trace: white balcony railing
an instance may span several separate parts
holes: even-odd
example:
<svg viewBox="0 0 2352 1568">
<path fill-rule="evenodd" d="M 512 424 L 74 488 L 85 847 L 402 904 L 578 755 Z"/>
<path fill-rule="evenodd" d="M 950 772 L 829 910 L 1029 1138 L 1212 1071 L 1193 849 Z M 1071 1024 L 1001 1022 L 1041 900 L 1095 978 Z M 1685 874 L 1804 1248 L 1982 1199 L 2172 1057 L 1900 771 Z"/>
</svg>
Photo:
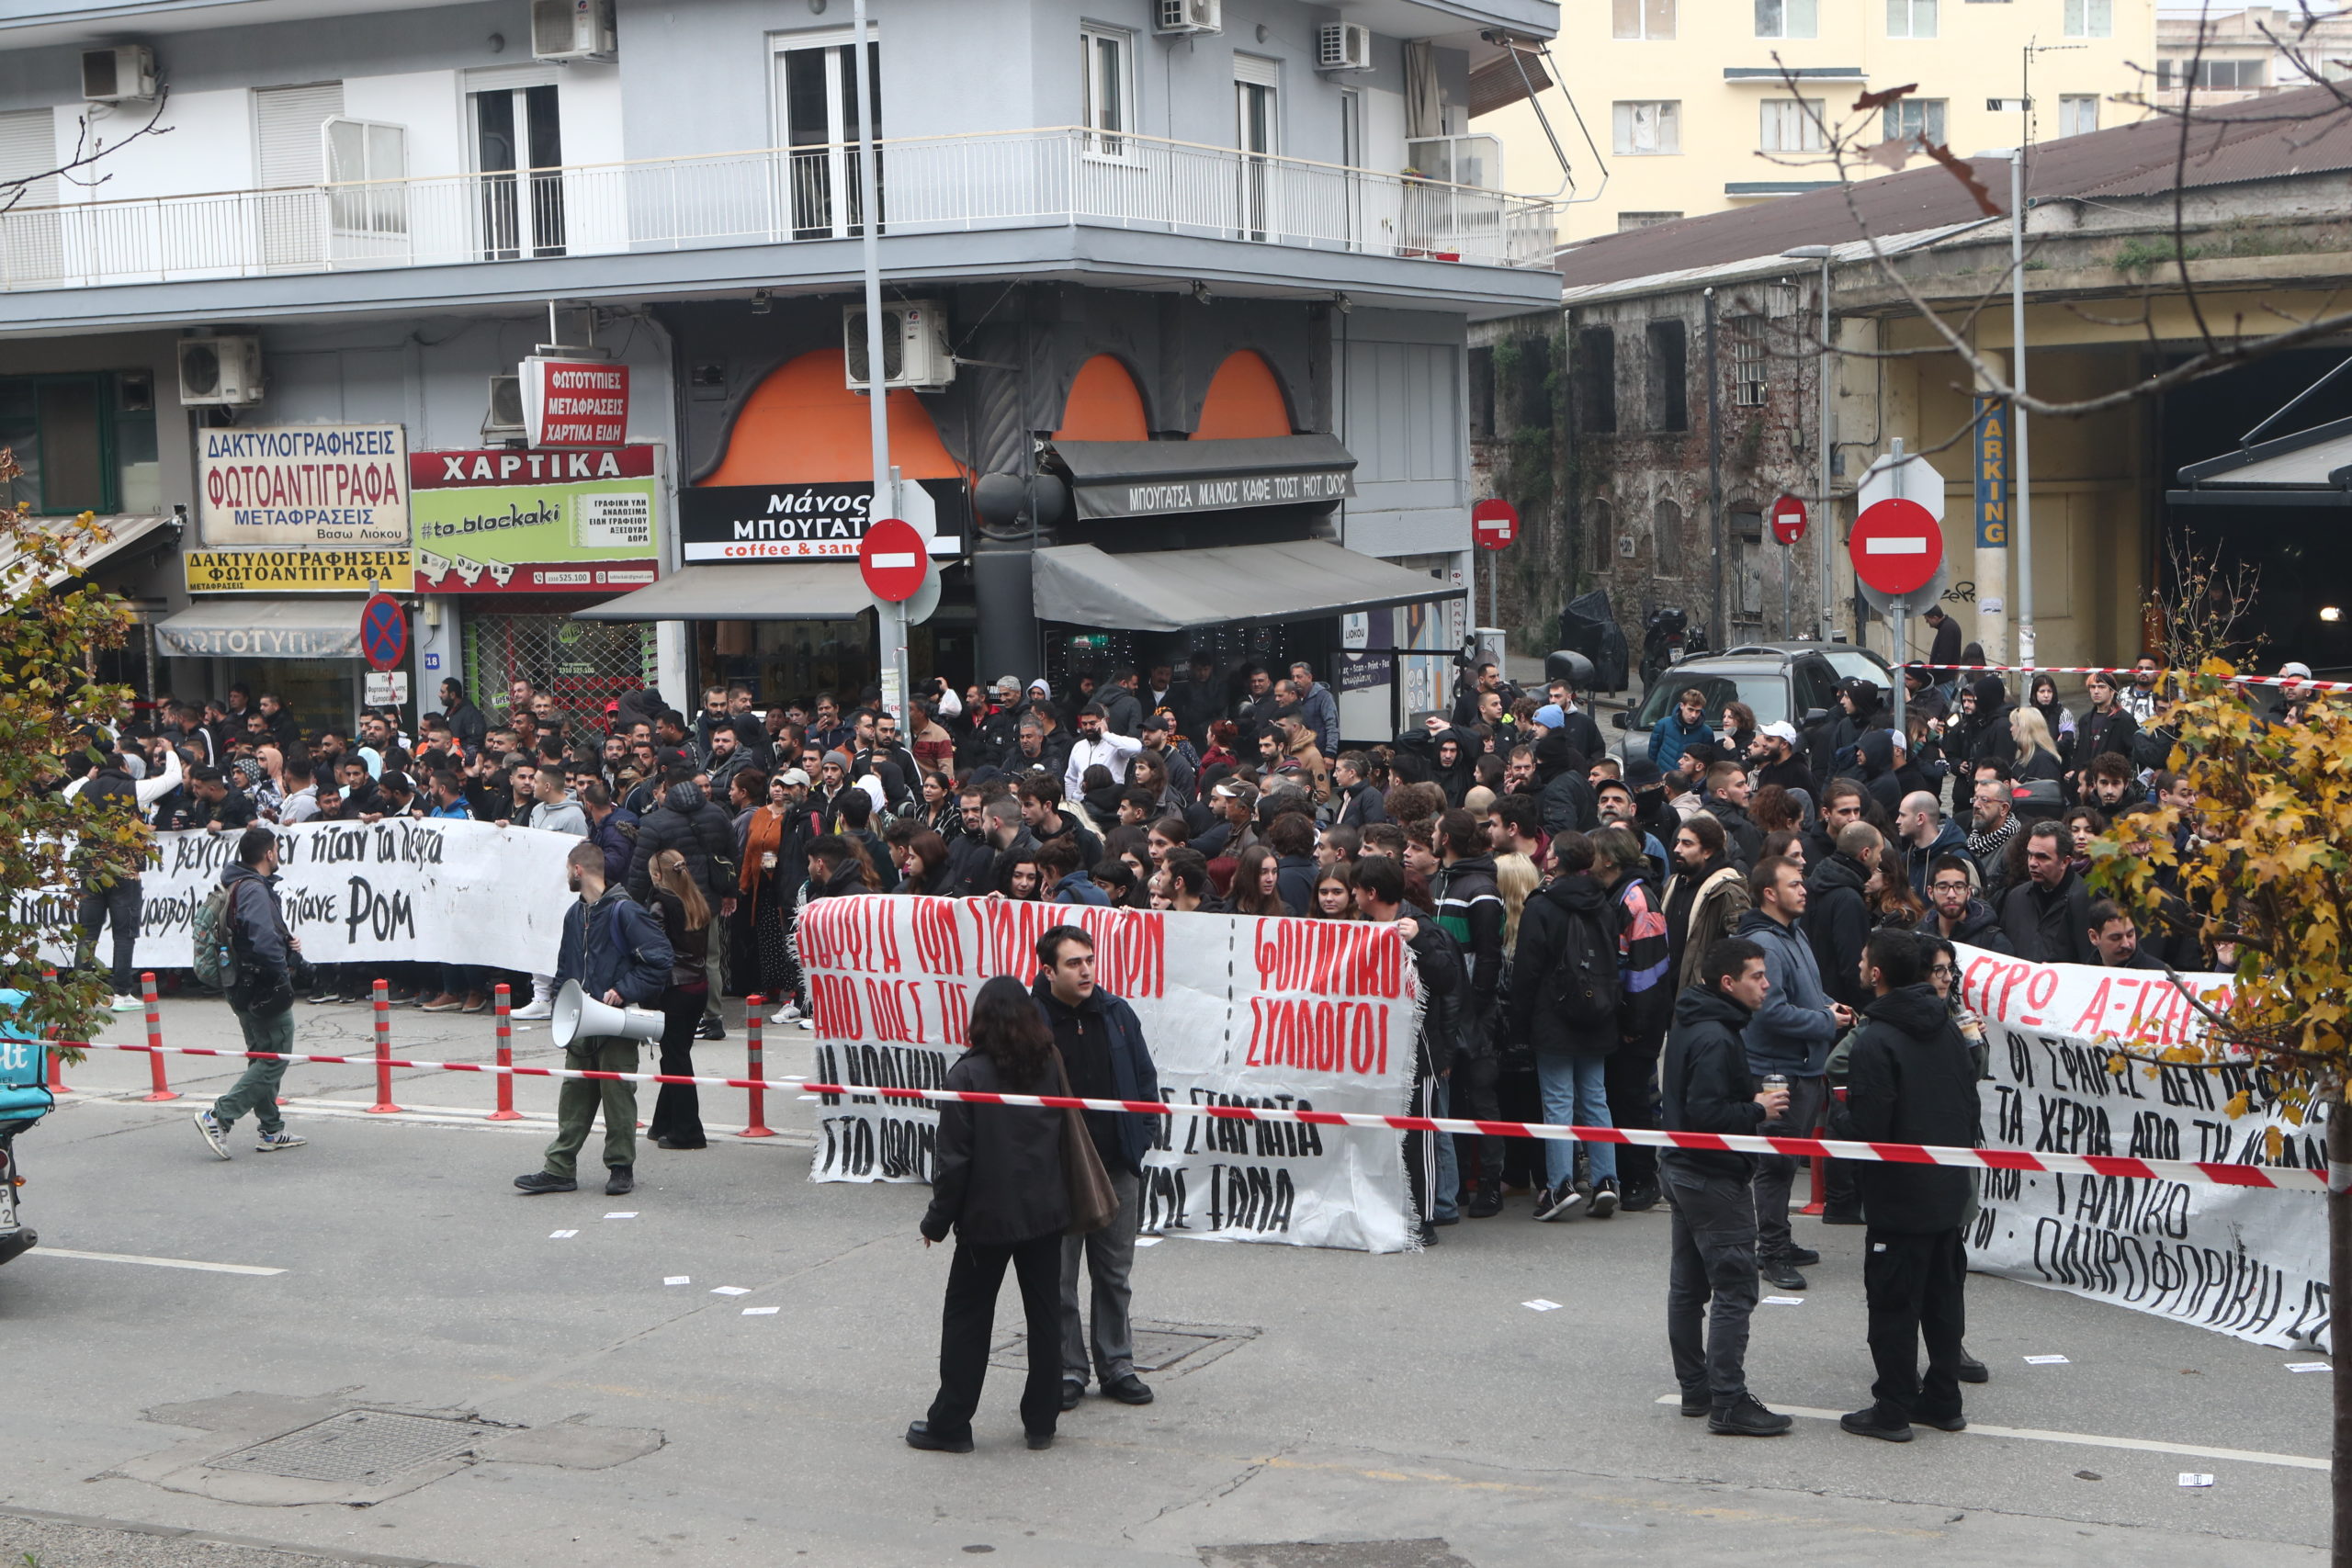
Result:
<svg viewBox="0 0 2352 1568">
<path fill-rule="evenodd" d="M 766 244 L 858 235 L 856 149 L 854 143 L 601 164 L 13 209 L 0 217 L 0 289 L 19 290 Z M 1555 222 L 1549 203 L 1481 188 L 1153 138 L 1061 128 L 957 137 L 885 140 L 878 152 L 884 234 L 907 235 L 1073 224 L 1516 268 L 1551 267 Z"/>
</svg>

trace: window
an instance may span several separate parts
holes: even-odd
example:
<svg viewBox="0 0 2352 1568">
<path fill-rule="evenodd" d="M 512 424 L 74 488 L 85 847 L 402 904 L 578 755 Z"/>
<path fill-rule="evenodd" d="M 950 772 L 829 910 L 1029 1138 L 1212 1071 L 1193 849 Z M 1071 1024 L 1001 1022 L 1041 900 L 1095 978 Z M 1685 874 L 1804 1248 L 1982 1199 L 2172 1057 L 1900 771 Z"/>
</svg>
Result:
<svg viewBox="0 0 2352 1568">
<path fill-rule="evenodd" d="M 1583 520 L 1585 548 L 1588 569 L 1596 572 L 1605 571 L 1615 550 L 1615 523 L 1612 510 L 1605 500 L 1595 499 L 1585 510 Z"/>
<path fill-rule="evenodd" d="M 1729 317 L 1724 326 L 1728 345 L 1733 401 L 1736 406 L 1759 407 L 1765 404 L 1768 359 L 1765 319 L 1755 314 Z"/>
<path fill-rule="evenodd" d="M 1817 36 L 1817 0 L 1755 0 L 1755 36 L 1760 39 L 1810 39 Z"/>
<path fill-rule="evenodd" d="M 18 193 L 16 205 L 0 226 L 0 275 L 17 281 L 60 277 L 66 267 L 59 216 L 52 209 L 58 198 L 56 118 L 51 108 L 0 111 L 0 181 Z"/>
<path fill-rule="evenodd" d="M 789 223 L 795 239 L 856 237 L 862 232 L 857 145 L 860 136 L 856 62 L 848 31 L 779 46 L 774 62 L 777 143 L 789 149 Z M 874 137 L 883 136 L 881 66 L 878 42 L 867 42 L 867 64 Z M 876 170 L 877 196 L 882 196 L 884 167 Z"/>
<path fill-rule="evenodd" d="M 1941 144 L 1945 142 L 1946 100 L 1906 97 L 1888 106 L 1884 113 L 1884 136 L 1887 141 L 1910 140 L 1924 143 Z"/>
<path fill-rule="evenodd" d="M 343 113 L 343 85 L 338 82 L 262 88 L 254 93 L 257 182 L 263 191 L 277 193 L 257 197 L 262 259 L 266 266 L 296 266 L 314 264 L 322 258 L 322 235 L 314 191 L 326 178 L 322 126 Z"/>
<path fill-rule="evenodd" d="M 1614 152 L 1620 156 L 1671 155 L 1679 153 L 1679 101 L 1619 101 L 1612 106 Z"/>
<path fill-rule="evenodd" d="M 1623 39 L 1671 39 L 1675 38 L 1677 0 L 1613 0 L 1613 37 Z"/>
<path fill-rule="evenodd" d="M 1751 507 L 1735 507 L 1729 513 L 1728 521 L 1734 543 L 1733 614 L 1742 619 L 1760 620 L 1764 613 L 1764 584 L 1766 562 L 1762 513 Z"/>
<path fill-rule="evenodd" d="M 1938 37 L 1937 0 L 1887 0 L 1887 33 L 1890 38 L 1932 39 Z M 2077 0 L 2069 0 L 2070 6 Z"/>
<path fill-rule="evenodd" d="M 1680 319 L 1648 321 L 1645 330 L 1647 355 L 1647 404 L 1651 430 L 1677 434 L 1689 430 L 1687 331 Z"/>
<path fill-rule="evenodd" d="M 1625 211 L 1619 214 L 1617 227 L 1619 232 L 1631 231 L 1679 220 L 1685 215 L 1679 211 Z"/>
<path fill-rule="evenodd" d="M 2157 85 L 2160 90 L 2188 87 L 2192 64 L 2199 89 L 2245 90 L 2267 86 L 2267 60 L 2260 58 L 2245 59 L 2212 59 L 2199 61 L 2160 61 L 2157 67 Z"/>
<path fill-rule="evenodd" d="M 1577 422 L 1582 433 L 1612 434 L 1617 430 L 1615 339 L 1613 328 L 1602 326 L 1579 329 L 1576 335 L 1574 378 Z"/>
<path fill-rule="evenodd" d="M 555 82 L 508 84 L 486 71 L 471 76 L 469 96 L 475 169 L 480 176 L 483 259 L 514 259 L 523 256 L 558 256 L 564 254 L 564 213 L 558 95 Z"/>
<path fill-rule="evenodd" d="M 364 256 L 395 252 L 408 231 L 407 192 L 400 182 L 405 178 L 405 127 L 337 117 L 325 122 L 327 179 L 345 187 L 329 191 L 329 214 L 334 250 L 336 256 Z"/>
<path fill-rule="evenodd" d="M 1081 123 L 1087 130 L 1086 151 L 1103 156 L 1125 157 L 1127 146 L 1120 134 L 1134 130 L 1132 61 L 1132 35 L 1124 31 L 1088 27 L 1081 29 Z"/>
<path fill-rule="evenodd" d="M 1759 146 L 1763 151 L 1791 152 L 1825 151 L 1826 141 L 1822 118 L 1824 100 L 1765 99 L 1760 104 Z"/>
<path fill-rule="evenodd" d="M 1279 153 L 1278 63 L 1272 60 L 1237 53 L 1233 56 L 1237 110 L 1237 147 L 1245 155 L 1241 171 L 1239 226 L 1245 237 L 1261 242 L 1268 238 L 1271 226 L 1269 208 L 1273 198 L 1273 172 L 1269 160 Z"/>
<path fill-rule="evenodd" d="M 1494 348 L 1490 346 L 1473 346 L 1468 351 L 1467 371 L 1469 430 L 1473 439 L 1492 439 L 1496 434 L 1497 378 Z"/>
<path fill-rule="evenodd" d="M 2065 0 L 2064 11 L 2064 31 L 2065 36 L 2082 38 L 2105 38 L 2112 36 L 2113 0 Z"/>
<path fill-rule="evenodd" d="M 145 373 L 119 375 L 99 373 L 0 378 L 0 446 L 13 449 L 25 473 L 0 491 L 0 502 L 28 502 L 36 514 L 69 515 L 86 510 L 107 515 L 131 510 L 151 513 L 162 509 L 152 380 Z"/>
<path fill-rule="evenodd" d="M 2059 135 L 2064 138 L 2098 130 L 2099 98 L 2095 95 L 2064 95 L 2060 97 Z"/>
<path fill-rule="evenodd" d="M 1658 500 L 1653 510 L 1653 572 L 1655 576 L 1670 578 L 1681 576 L 1683 560 L 1682 537 L 1683 517 L 1681 507 L 1670 500 Z"/>
</svg>

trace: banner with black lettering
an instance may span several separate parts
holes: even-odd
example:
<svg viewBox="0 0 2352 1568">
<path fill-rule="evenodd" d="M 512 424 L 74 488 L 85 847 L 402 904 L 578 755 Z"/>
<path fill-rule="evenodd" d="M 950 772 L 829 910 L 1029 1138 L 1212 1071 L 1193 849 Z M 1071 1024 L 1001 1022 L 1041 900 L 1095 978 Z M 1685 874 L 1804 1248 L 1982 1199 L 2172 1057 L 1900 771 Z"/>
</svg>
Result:
<svg viewBox="0 0 2352 1568">
<path fill-rule="evenodd" d="M 963 1047 L 971 998 L 986 978 L 1005 974 L 1033 984 L 1037 937 L 1053 924 L 1078 924 L 1095 938 L 1097 986 L 1130 1002 L 1142 1026 L 1165 1101 L 1402 1114 L 1411 1088 L 1419 1003 L 1418 980 L 1398 933 L 1389 925 L 1053 906 L 1023 901 L 868 897 L 821 900 L 804 908 L 797 941 L 812 998 L 817 1082 L 938 1089 Z M 1168 1235 L 1395 1251 L 1408 1245 L 1401 1137 L 1380 1132 L 1181 1117 L 1161 1122 L 1145 1175 L 1143 1228 Z M 821 1107 L 812 1180 L 929 1180 L 938 1116 L 926 1107 L 829 1095 Z"/>
<path fill-rule="evenodd" d="M 2187 998 L 2162 971 L 2031 964 L 1972 947 L 1960 949 L 1964 1000 L 1984 1020 L 1990 1048 L 1983 1112 L 1986 1145 L 2044 1152 L 2324 1168 L 2324 1127 L 2312 1122 L 2297 1124 L 2279 1111 L 2269 1076 L 2247 1066 L 2112 1066 L 2119 1043 L 2149 1056 L 2194 1039 L 2202 1028 Z M 2330 1315 L 2324 1197 L 2321 1194 L 2130 1179 L 2009 1171 L 1984 1173 L 1982 1209 L 1967 1237 L 1973 1269 L 2036 1283 L 2278 1347 L 2327 1345 Z M 2230 984 L 2226 976 L 2184 976 L 2199 997 Z M 2224 1110 L 2242 1092 L 2248 1111 L 2233 1120 Z"/>
<path fill-rule="evenodd" d="M 389 818 L 377 823 L 311 823 L 280 829 L 277 893 L 288 926 L 312 964 L 424 961 L 470 964 L 526 973 L 551 973 L 567 904 L 564 860 L 579 838 L 554 832 L 458 820 Z M 141 969 L 187 968 L 191 964 L 191 921 L 233 857 L 239 832 L 155 833 L 151 862 L 141 879 L 142 922 L 134 962 Z M 72 958 L 78 893 L 60 889 L 45 896 L 17 895 L 20 918 L 37 912 L 52 937 L 44 955 L 62 964 Z M 101 936 L 97 959 L 110 961 L 111 932 Z"/>
</svg>

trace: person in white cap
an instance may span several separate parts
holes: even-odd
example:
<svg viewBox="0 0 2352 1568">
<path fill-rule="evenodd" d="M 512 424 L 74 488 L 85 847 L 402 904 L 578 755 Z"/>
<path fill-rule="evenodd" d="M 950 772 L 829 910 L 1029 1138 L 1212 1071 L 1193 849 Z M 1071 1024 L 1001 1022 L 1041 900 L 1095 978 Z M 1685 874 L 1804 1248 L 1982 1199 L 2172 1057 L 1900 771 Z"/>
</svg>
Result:
<svg viewBox="0 0 2352 1568">
<path fill-rule="evenodd" d="M 1815 786 L 1811 769 L 1799 752 L 1800 738 L 1795 727 L 1785 720 L 1777 720 L 1760 727 L 1749 755 L 1754 766 L 1751 782 L 1758 788 L 1776 784 L 1784 789 L 1811 789 Z"/>
<path fill-rule="evenodd" d="M 2278 676 L 2281 682 L 2278 698 L 2267 708 L 2268 721 L 2275 725 L 2300 725 L 2305 721 L 2312 703 L 2319 694 L 2299 683 L 2314 680 L 2313 671 L 2308 664 L 2299 661 L 2288 661 L 2279 666 Z"/>
</svg>

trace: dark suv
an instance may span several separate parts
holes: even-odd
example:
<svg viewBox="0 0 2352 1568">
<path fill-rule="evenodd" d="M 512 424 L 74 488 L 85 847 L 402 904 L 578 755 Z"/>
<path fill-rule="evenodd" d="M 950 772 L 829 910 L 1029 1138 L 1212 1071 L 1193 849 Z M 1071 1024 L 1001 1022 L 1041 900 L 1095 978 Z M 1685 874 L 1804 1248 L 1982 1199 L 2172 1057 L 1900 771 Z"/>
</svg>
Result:
<svg viewBox="0 0 2352 1568">
<path fill-rule="evenodd" d="M 1789 721 L 1800 729 L 1835 706 L 1838 682 L 1854 675 L 1875 682 L 1884 693 L 1894 676 L 1878 655 L 1850 644 L 1793 641 L 1744 644 L 1723 653 L 1708 654 L 1668 667 L 1633 713 L 1619 712 L 1611 722 L 1628 732 L 1616 750 L 1625 758 L 1648 755 L 1649 730 L 1669 711 L 1681 692 L 1695 686 L 1705 694 L 1704 716 L 1711 728 L 1718 727 L 1724 705 L 1737 700 L 1753 710 L 1758 728 L 1777 721 Z"/>
</svg>

